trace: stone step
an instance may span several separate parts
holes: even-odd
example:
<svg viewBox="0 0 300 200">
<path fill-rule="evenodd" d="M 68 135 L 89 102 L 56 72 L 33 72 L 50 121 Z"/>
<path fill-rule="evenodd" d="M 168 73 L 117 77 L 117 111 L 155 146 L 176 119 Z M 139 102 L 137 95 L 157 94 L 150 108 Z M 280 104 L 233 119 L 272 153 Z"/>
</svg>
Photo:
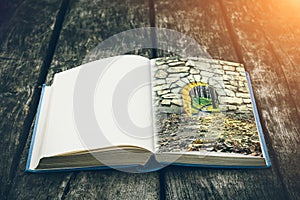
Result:
<svg viewBox="0 0 300 200">
<path fill-rule="evenodd" d="M 178 129 L 179 130 L 198 130 L 200 127 L 200 125 L 187 125 L 189 126 L 180 125 Z"/>
</svg>

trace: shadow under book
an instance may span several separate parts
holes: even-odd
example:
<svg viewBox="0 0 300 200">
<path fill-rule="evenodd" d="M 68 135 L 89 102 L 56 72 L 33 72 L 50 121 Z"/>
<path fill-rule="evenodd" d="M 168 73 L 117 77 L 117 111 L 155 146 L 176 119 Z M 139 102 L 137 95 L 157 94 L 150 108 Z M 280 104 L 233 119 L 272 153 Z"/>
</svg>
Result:
<svg viewBox="0 0 300 200">
<path fill-rule="evenodd" d="M 141 171 L 153 171 L 169 164 L 204 167 L 231 168 L 265 168 L 271 165 L 267 151 L 248 74 L 244 70 L 242 64 L 201 58 L 160 58 L 150 60 L 141 56 L 129 55 L 124 55 L 97 60 L 63 72 L 56 74 L 51 86 L 43 85 L 39 104 L 26 168 L 27 172 L 48 172 L 66 170 L 82 170 L 116 168 L 135 168 Z"/>
</svg>

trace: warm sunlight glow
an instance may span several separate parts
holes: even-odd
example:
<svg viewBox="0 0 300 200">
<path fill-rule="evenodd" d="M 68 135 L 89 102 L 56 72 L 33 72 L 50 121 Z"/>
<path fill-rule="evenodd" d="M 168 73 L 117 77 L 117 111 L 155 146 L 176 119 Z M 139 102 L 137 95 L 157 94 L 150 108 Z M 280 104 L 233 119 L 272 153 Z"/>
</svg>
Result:
<svg viewBox="0 0 300 200">
<path fill-rule="evenodd" d="M 276 1 L 278 2 L 278 7 L 282 10 L 282 14 L 283 13 L 294 18 L 300 18 L 300 0 L 278 0 L 280 1 Z"/>
</svg>

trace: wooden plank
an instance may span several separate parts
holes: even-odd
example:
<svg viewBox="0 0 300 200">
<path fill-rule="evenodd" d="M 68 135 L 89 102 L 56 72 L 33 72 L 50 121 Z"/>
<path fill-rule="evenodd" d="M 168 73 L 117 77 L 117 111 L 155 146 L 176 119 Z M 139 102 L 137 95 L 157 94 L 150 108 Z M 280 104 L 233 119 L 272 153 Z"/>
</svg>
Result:
<svg viewBox="0 0 300 200">
<path fill-rule="evenodd" d="M 0 115 L 0 134 L 1 138 L 0 143 L 0 178 L 1 182 L 0 191 L 0 198 L 4 199 L 10 189 L 17 170 L 19 166 L 20 158 L 29 133 L 23 131 L 27 126 L 26 122 L 30 117 L 30 103 L 34 92 L 37 88 L 37 82 L 46 52 L 51 33 L 51 28 L 55 21 L 55 17 L 59 9 L 60 4 L 59 1 L 39 1 L 39 2 L 28 0 L 23 1 L 1 1 L 1 11 L 0 30 L 1 34 L 0 39 L 0 100 L 1 104 Z M 24 165 L 22 169 L 24 172 Z"/>
<path fill-rule="evenodd" d="M 170 167 L 165 170 L 164 174 L 166 185 L 166 195 L 167 199 L 256 199 L 280 199 L 285 197 L 285 189 L 280 180 L 280 177 L 274 167 L 270 169 L 247 170 L 219 169 L 205 169 L 182 167 Z M 225 60 L 239 61 L 238 56 L 227 27 L 219 1 L 211 1 L 205 0 L 177 2 L 166 0 L 162 1 L 156 1 L 156 27 L 170 28 L 189 35 L 208 48 L 208 52 L 215 58 L 221 58 Z M 255 85 L 254 89 L 257 93 L 259 86 Z M 265 118 L 262 123 L 268 122 Z M 269 79 L 270 83 L 275 79 Z M 273 161 L 275 155 L 271 155 Z M 260 104 L 259 110 L 263 106 Z M 270 147 L 270 142 L 267 147 Z"/>
<path fill-rule="evenodd" d="M 300 154 L 298 150 L 300 129 L 299 119 L 299 106 L 300 82 L 299 77 L 300 71 L 298 66 L 300 62 L 299 53 L 300 38 L 299 34 L 300 30 L 300 16 L 299 12 L 300 4 L 295 1 L 273 1 L 267 4 L 262 2 L 252 1 L 244 0 L 246 1 L 224 1 L 228 17 L 236 33 L 238 43 L 240 47 L 240 53 L 250 73 L 254 83 L 255 93 L 264 123 L 264 127 L 269 140 L 269 147 L 273 154 L 273 164 L 283 182 L 286 192 L 286 196 L 296 200 L 300 195 L 299 187 L 300 183 L 299 162 Z"/>
<path fill-rule="evenodd" d="M 300 62 L 300 55 L 299 57 L 300 49 L 300 35 L 299 37 L 300 29 L 300 16 L 299 11 L 300 7 L 300 3 L 295 1 L 288 1 L 284 2 L 276 0 L 268 6 L 268 8 L 264 8 L 263 5 L 258 4 L 256 8 L 252 7 L 248 10 L 252 12 L 257 9 L 264 10 L 263 14 L 256 17 L 260 22 L 257 28 L 259 29 L 264 36 L 266 47 L 270 52 L 274 58 L 278 63 L 280 67 L 278 72 L 284 74 L 284 78 L 287 80 L 289 92 L 291 93 L 291 101 L 293 100 L 295 105 L 294 110 L 295 108 L 299 114 L 300 106 L 300 81 L 299 77 L 300 73 L 298 66 Z M 249 5 L 247 3 L 244 7 L 248 9 Z"/>
<path fill-rule="evenodd" d="M 100 1 L 90 0 L 79 0 L 77 1 L 71 1 L 69 11 L 66 16 L 63 28 L 47 79 L 47 83 L 51 83 L 54 73 L 78 66 L 82 63 L 85 56 L 102 41 L 111 36 L 120 32 L 135 28 L 147 26 L 149 24 L 148 1 L 131 0 L 123 1 L 119 0 L 113 1 L 104 0 Z M 100 199 L 157 199 L 159 190 L 158 188 L 159 184 L 158 173 L 136 174 L 120 172 L 115 170 L 105 170 L 88 172 L 84 171 L 68 173 L 40 174 L 37 175 L 20 172 L 10 193 L 12 199 L 21 196 L 25 199 L 39 198 L 40 199 L 48 198 L 69 199 L 91 199 L 95 198 Z M 147 54 L 148 51 L 139 51 L 137 50 L 133 53 L 138 53 Z M 22 157 L 27 157 L 28 150 L 27 146 Z M 22 166 L 26 163 L 23 159 Z M 122 41 L 118 44 L 121 45 Z"/>
<path fill-rule="evenodd" d="M 223 19 L 221 16 L 220 10 L 217 2 L 208 3 L 206 0 L 194 1 L 189 0 L 181 2 L 174 2 L 165 0 L 163 1 L 155 1 L 156 13 L 156 27 L 161 28 L 166 28 L 174 30 L 182 33 L 196 40 L 203 48 L 207 50 L 208 54 L 213 58 L 218 59 L 224 59 L 230 61 L 236 60 L 235 52 L 231 44 L 229 35 Z"/>
<path fill-rule="evenodd" d="M 13 18 L 14 13 L 16 13 L 17 8 L 20 7 L 20 6 L 22 2 L 19 0 L 10 1 L 8 0 L 2 0 L 0 3 L 0 27 L 6 25 L 4 24 L 9 24 L 6 22 Z"/>
</svg>

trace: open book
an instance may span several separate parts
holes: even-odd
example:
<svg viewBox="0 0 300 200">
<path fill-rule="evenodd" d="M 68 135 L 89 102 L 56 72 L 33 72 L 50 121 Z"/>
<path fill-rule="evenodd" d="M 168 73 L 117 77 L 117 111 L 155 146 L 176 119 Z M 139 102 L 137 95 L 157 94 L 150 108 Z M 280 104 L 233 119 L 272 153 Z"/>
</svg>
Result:
<svg viewBox="0 0 300 200">
<path fill-rule="evenodd" d="M 269 167 L 270 163 L 250 83 L 249 77 L 241 64 L 224 61 L 200 58 L 178 58 L 174 57 L 160 58 L 150 60 L 141 56 L 125 55 L 102 59 L 56 74 L 51 86 L 43 86 L 34 128 L 26 170 L 33 172 L 40 172 L 62 170 L 115 168 L 138 167 L 142 170 L 150 171 L 169 164 L 196 166 L 221 167 Z"/>
</svg>

